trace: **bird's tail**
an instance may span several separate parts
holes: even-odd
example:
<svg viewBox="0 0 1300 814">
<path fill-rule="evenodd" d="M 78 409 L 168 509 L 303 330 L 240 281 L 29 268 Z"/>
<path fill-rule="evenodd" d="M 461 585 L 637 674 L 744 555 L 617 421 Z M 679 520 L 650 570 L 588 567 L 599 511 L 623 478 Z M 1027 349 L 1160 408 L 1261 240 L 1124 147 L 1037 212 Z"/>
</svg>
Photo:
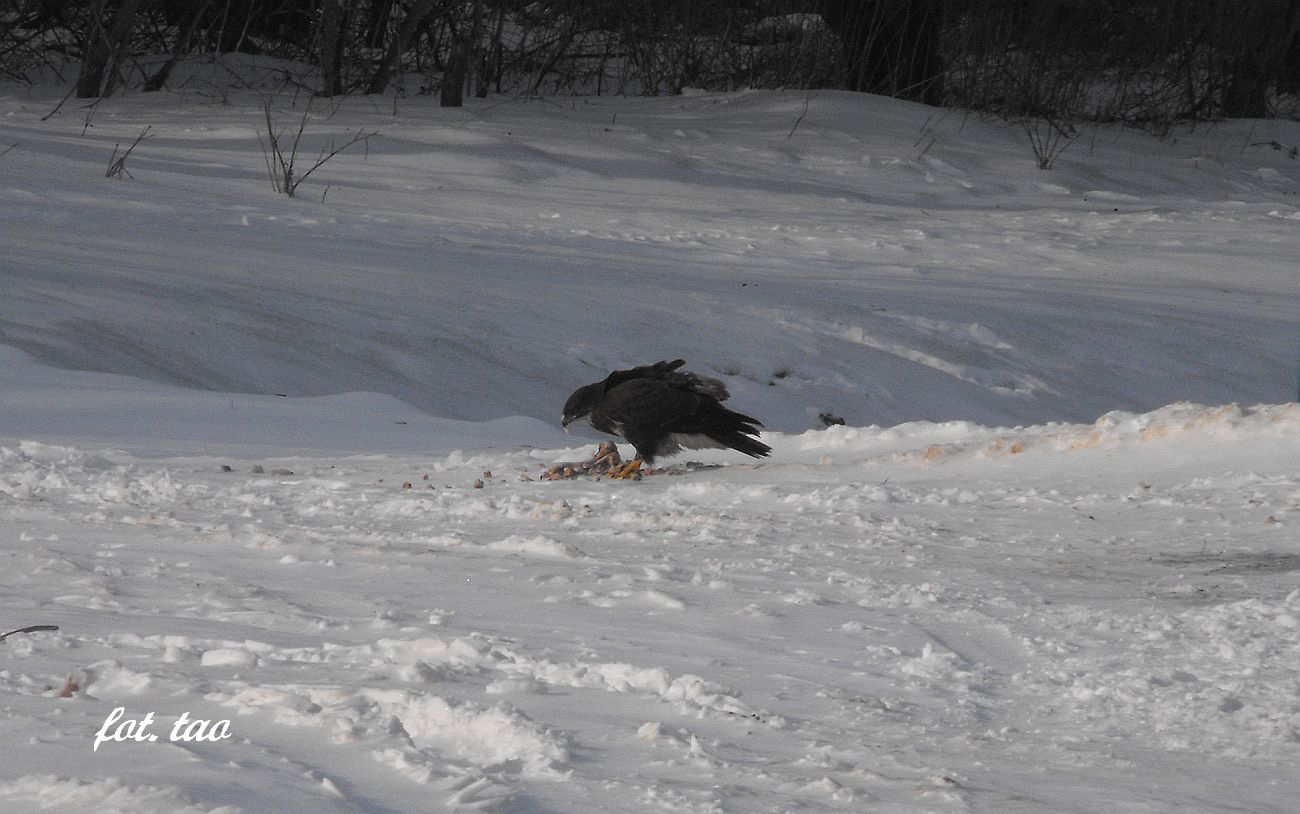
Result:
<svg viewBox="0 0 1300 814">
<path fill-rule="evenodd" d="M 765 457 L 771 452 L 771 447 L 758 440 L 759 430 L 763 425 L 760 421 L 752 417 L 734 411 L 726 410 L 729 425 L 725 430 L 709 436 L 714 440 L 732 449 L 756 458 Z"/>
<path fill-rule="evenodd" d="M 771 451 L 771 447 L 751 436 L 737 432 L 713 437 L 715 440 L 737 451 L 756 458 L 766 457 Z"/>
</svg>

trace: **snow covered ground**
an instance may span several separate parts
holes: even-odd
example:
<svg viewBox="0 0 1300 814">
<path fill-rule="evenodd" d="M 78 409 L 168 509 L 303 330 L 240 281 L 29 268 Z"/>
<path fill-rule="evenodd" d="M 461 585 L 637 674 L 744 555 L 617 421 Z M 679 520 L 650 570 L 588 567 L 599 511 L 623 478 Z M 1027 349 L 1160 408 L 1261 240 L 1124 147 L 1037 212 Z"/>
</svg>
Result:
<svg viewBox="0 0 1300 814">
<path fill-rule="evenodd" d="M 1016 424 L 1056 420 L 1090 421 L 1110 409 L 1148 410 L 1176 401 L 1278 403 L 1295 397 L 1299 297 L 1294 260 L 1300 240 L 1299 162 L 1261 143 L 1300 144 L 1300 126 L 1291 122 L 1233 122 L 1182 136 L 1173 144 L 1125 131 L 1086 132 L 1049 173 L 1039 171 L 1018 128 L 885 99 L 824 92 L 812 98 L 801 123 L 804 94 L 748 93 L 671 98 L 492 101 L 454 112 L 423 98 L 383 104 L 348 98 L 307 125 L 306 156 L 363 128 L 381 135 L 324 165 L 291 200 L 271 192 L 256 134 L 262 112 L 256 96 L 235 97 L 229 106 L 201 96 L 131 96 L 100 105 L 83 135 L 86 113 L 73 108 L 42 123 L 58 95 L 32 91 L 0 100 L 0 145 L 18 145 L 0 160 L 0 208 L 5 220 L 0 340 L 56 367 L 121 373 L 196 389 L 292 395 L 383 392 L 435 416 L 464 419 L 529 416 L 551 424 L 572 387 L 644 360 L 686 356 L 694 368 L 727 377 L 733 393 L 776 430 L 808 430 L 826 410 L 856 425 L 926 419 Z M 127 162 L 134 181 L 103 178 L 115 144 L 128 145 L 145 125 L 153 130 Z M 297 127 L 304 105 L 278 100 L 276 122 Z"/>
<path fill-rule="evenodd" d="M 425 100 L 347 101 L 309 122 L 310 153 L 363 127 L 382 135 L 324 165 L 291 200 L 270 191 L 255 133 L 261 111 L 255 94 L 131 96 L 48 118 L 57 90 L 0 87 L 0 171 L 0 630 L 58 624 L 0 642 L 0 812 L 670 811 L 1293 812 L 1300 785 L 1300 406 L 1295 405 L 1300 239 L 1299 125 L 1283 122 L 1231 122 L 1161 142 L 1123 130 L 1088 133 L 1044 173 L 1016 128 L 878 98 L 826 92 L 805 94 L 747 93 L 659 99 L 491 100 L 448 112 Z M 710 450 L 687 473 L 632 482 L 539 480 L 545 466 L 590 455 L 596 438 L 564 437 L 557 414 L 567 392 L 615 367 L 680 356 L 731 386 L 736 407 L 766 421 L 774 454 L 760 463 Z M 153 716 L 154 742 L 95 741 L 116 707 L 125 721 Z M 171 739 L 180 716 L 229 725 L 225 740 Z M 121 182 L 102 177 L 113 147 L 148 126 Z M 302 114 L 283 96 L 276 110 L 286 126 Z M 823 411 L 848 423 L 823 429 Z"/>
</svg>

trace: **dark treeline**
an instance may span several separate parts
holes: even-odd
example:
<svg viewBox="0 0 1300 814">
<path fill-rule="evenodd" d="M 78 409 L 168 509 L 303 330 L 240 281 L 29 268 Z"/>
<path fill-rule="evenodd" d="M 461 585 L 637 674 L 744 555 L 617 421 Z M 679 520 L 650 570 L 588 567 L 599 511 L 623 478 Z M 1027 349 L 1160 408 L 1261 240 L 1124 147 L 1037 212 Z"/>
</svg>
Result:
<svg viewBox="0 0 1300 814">
<path fill-rule="evenodd" d="M 0 15 L 0 73 L 26 81 L 42 70 L 55 70 L 88 99 L 127 89 L 155 90 L 171 86 L 177 67 L 194 58 L 236 53 L 273 57 L 297 67 L 296 80 L 318 94 L 439 93 L 444 105 L 460 105 L 464 94 L 515 93 L 671 94 L 692 87 L 723 91 L 747 87 L 842 88 L 1017 117 L 1131 122 L 1159 130 L 1179 121 L 1276 115 L 1300 89 L 1300 0 L 744 0 L 226 0 L 6 0 Z"/>
</svg>

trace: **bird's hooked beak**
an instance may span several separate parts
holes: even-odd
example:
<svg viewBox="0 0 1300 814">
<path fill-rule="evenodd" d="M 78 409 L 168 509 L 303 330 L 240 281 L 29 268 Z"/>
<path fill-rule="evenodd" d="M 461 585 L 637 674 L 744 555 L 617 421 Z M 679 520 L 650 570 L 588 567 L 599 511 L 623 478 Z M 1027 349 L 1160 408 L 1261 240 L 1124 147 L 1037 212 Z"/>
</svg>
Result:
<svg viewBox="0 0 1300 814">
<path fill-rule="evenodd" d="M 563 416 L 561 423 L 564 430 L 568 435 L 571 432 L 570 425 L 574 419 L 567 416 Z"/>
</svg>

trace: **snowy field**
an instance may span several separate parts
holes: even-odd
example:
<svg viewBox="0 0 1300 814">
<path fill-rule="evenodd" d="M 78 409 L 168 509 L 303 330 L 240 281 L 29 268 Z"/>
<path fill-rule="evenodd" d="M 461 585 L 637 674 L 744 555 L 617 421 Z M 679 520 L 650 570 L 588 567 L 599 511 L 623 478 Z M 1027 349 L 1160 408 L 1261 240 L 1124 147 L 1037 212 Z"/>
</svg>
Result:
<svg viewBox="0 0 1300 814">
<path fill-rule="evenodd" d="M 306 126 L 307 156 L 364 128 L 380 135 L 325 164 L 290 199 L 271 191 L 257 137 L 262 101 L 255 93 L 128 95 L 87 111 L 72 102 L 46 121 L 62 92 L 0 85 L 0 154 L 0 630 L 57 624 L 0 641 L 0 812 L 519 812 L 1293 812 L 1300 787 L 1300 412 L 1295 400 L 1300 316 L 1300 124 L 1228 122 L 1162 141 L 1129 130 L 1086 131 L 1049 173 L 1037 169 L 1023 132 L 1007 125 L 860 94 L 758 92 L 659 99 L 476 100 L 454 112 L 425 99 L 350 100 L 314 111 Z M 683 473 L 628 482 L 539 479 L 546 466 L 590 456 L 597 437 L 559 431 L 564 396 L 612 369 L 677 356 L 731 388 L 734 406 L 768 424 L 769 459 L 703 451 Z M 122 181 L 103 177 L 112 153 L 148 127 Z M 277 97 L 276 121 L 296 129 L 304 102 Z M 225 738 L 174 738 L 182 716 Z"/>
</svg>

